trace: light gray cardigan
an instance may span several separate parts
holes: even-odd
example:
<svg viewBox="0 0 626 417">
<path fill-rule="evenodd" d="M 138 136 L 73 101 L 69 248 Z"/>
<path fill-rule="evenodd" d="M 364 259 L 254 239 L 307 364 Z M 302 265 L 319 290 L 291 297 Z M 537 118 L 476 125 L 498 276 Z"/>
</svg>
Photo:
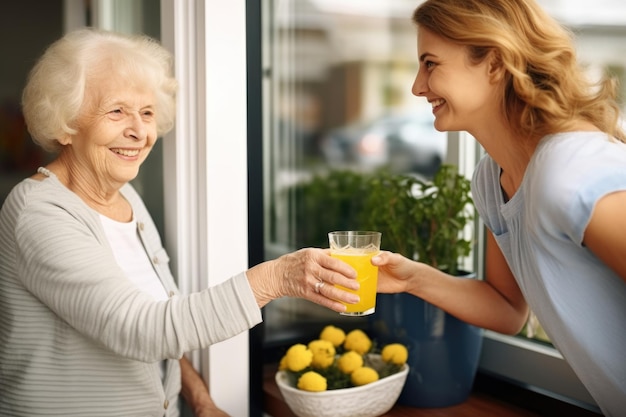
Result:
<svg viewBox="0 0 626 417">
<path fill-rule="evenodd" d="M 129 184 L 121 192 L 132 205 L 140 237 L 157 273 L 171 297 L 166 301 L 156 302 L 132 284 L 117 265 L 97 214 L 52 175 L 42 181 L 26 179 L 15 187 L 0 211 L 0 416 L 178 416 L 176 402 L 180 389 L 180 372 L 178 360 L 185 353 L 227 339 L 258 324 L 263 319 L 244 273 L 235 276 L 219 285 L 189 296 L 179 294 L 169 268 L 167 254 L 163 248 L 155 226 L 138 194 Z M 160 380 L 158 362 L 168 358 L 164 382 Z"/>
</svg>

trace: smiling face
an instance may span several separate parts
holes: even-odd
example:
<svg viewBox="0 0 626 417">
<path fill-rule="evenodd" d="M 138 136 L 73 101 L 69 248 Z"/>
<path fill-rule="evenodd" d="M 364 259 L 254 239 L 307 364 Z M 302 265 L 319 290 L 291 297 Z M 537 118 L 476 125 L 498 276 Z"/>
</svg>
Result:
<svg viewBox="0 0 626 417">
<path fill-rule="evenodd" d="M 470 63 L 466 48 L 421 27 L 418 30 L 418 54 L 420 67 L 412 89 L 413 95 L 425 97 L 432 105 L 435 118 L 435 129 L 442 131 L 467 131 L 473 134 L 489 123 L 498 113 L 502 97 L 496 75 L 492 68 L 490 56 L 478 64 Z"/>
<path fill-rule="evenodd" d="M 77 121 L 77 134 L 69 138 L 71 145 L 72 170 L 74 174 L 88 181 L 100 189 L 114 191 L 137 176 L 139 168 L 148 155 L 157 139 L 157 132 L 154 96 L 149 89 L 139 86 L 128 86 L 114 76 L 94 79 L 87 84 L 85 102 L 82 111 Z"/>
</svg>

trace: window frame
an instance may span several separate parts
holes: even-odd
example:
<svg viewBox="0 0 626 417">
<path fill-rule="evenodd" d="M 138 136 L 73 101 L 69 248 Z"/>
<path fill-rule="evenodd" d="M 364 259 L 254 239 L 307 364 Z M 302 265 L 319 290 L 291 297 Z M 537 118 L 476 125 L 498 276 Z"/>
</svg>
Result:
<svg viewBox="0 0 626 417">
<path fill-rule="evenodd" d="M 247 129 L 247 119 L 246 30 L 246 0 L 226 2 L 218 0 L 161 0 L 161 35 L 163 43 L 174 55 L 175 74 L 179 84 L 177 103 L 177 122 L 173 131 L 164 137 L 165 245 L 172 259 L 172 268 L 183 294 L 213 286 L 248 268 Z M 230 415 L 250 415 L 250 359 L 249 330 L 190 355 L 211 390 L 212 399 Z"/>
<path fill-rule="evenodd" d="M 485 331 L 484 336 L 483 350 L 480 361 L 479 371 L 542 394 L 594 412 L 599 412 L 599 409 L 587 391 L 557 349 L 535 341 L 516 336 L 508 336 L 489 331 Z M 470 178 L 479 159 L 483 154 L 482 149 L 475 139 L 465 132 L 448 132 L 448 151 L 445 162 L 457 165 L 462 174 Z M 484 276 L 484 248 L 476 244 L 473 257 L 467 261 L 472 269 L 477 271 L 479 277 Z M 264 244 L 267 259 L 278 256 L 288 249 L 266 240 Z M 477 242 L 484 242 L 484 225 L 480 219 L 476 219 L 473 232 Z M 265 80 L 263 86 L 268 91 L 272 90 L 272 85 Z M 271 163 L 269 156 L 265 154 L 263 163 Z M 263 106 L 271 106 L 267 99 L 263 99 Z M 263 127 L 267 129 L 267 120 Z M 263 68 L 271 66 L 267 63 Z"/>
</svg>

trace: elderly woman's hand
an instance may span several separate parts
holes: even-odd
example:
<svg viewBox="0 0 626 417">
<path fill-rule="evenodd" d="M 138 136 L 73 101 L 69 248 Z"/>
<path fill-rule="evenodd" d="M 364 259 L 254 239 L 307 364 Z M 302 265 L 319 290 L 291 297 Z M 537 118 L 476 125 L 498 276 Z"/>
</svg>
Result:
<svg viewBox="0 0 626 417">
<path fill-rule="evenodd" d="M 250 269 L 247 274 L 251 286 L 260 307 L 275 299 L 285 296 L 304 298 L 338 312 L 343 312 L 346 308 L 340 301 L 352 304 L 359 301 L 358 296 L 334 286 L 336 284 L 355 291 L 359 286 L 356 280 L 356 271 L 346 263 L 329 256 L 329 249 L 306 248 L 295 252 L 284 255 L 274 260 L 265 262 Z"/>
</svg>

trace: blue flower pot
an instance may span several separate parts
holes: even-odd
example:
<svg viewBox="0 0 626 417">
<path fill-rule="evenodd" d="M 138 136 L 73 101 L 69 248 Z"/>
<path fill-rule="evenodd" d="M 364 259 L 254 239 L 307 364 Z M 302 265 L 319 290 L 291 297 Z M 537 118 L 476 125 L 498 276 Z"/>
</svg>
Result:
<svg viewBox="0 0 626 417">
<path fill-rule="evenodd" d="M 403 405 L 415 407 L 446 407 L 464 402 L 470 394 L 476 373 L 482 345 L 483 330 L 459 320 L 435 306 L 409 294 L 378 294 L 377 298 L 376 311 L 370 318 L 372 336 L 377 339 L 380 345 L 396 342 L 405 344 L 409 351 L 408 363 L 411 368 L 398 402 Z"/>
</svg>

